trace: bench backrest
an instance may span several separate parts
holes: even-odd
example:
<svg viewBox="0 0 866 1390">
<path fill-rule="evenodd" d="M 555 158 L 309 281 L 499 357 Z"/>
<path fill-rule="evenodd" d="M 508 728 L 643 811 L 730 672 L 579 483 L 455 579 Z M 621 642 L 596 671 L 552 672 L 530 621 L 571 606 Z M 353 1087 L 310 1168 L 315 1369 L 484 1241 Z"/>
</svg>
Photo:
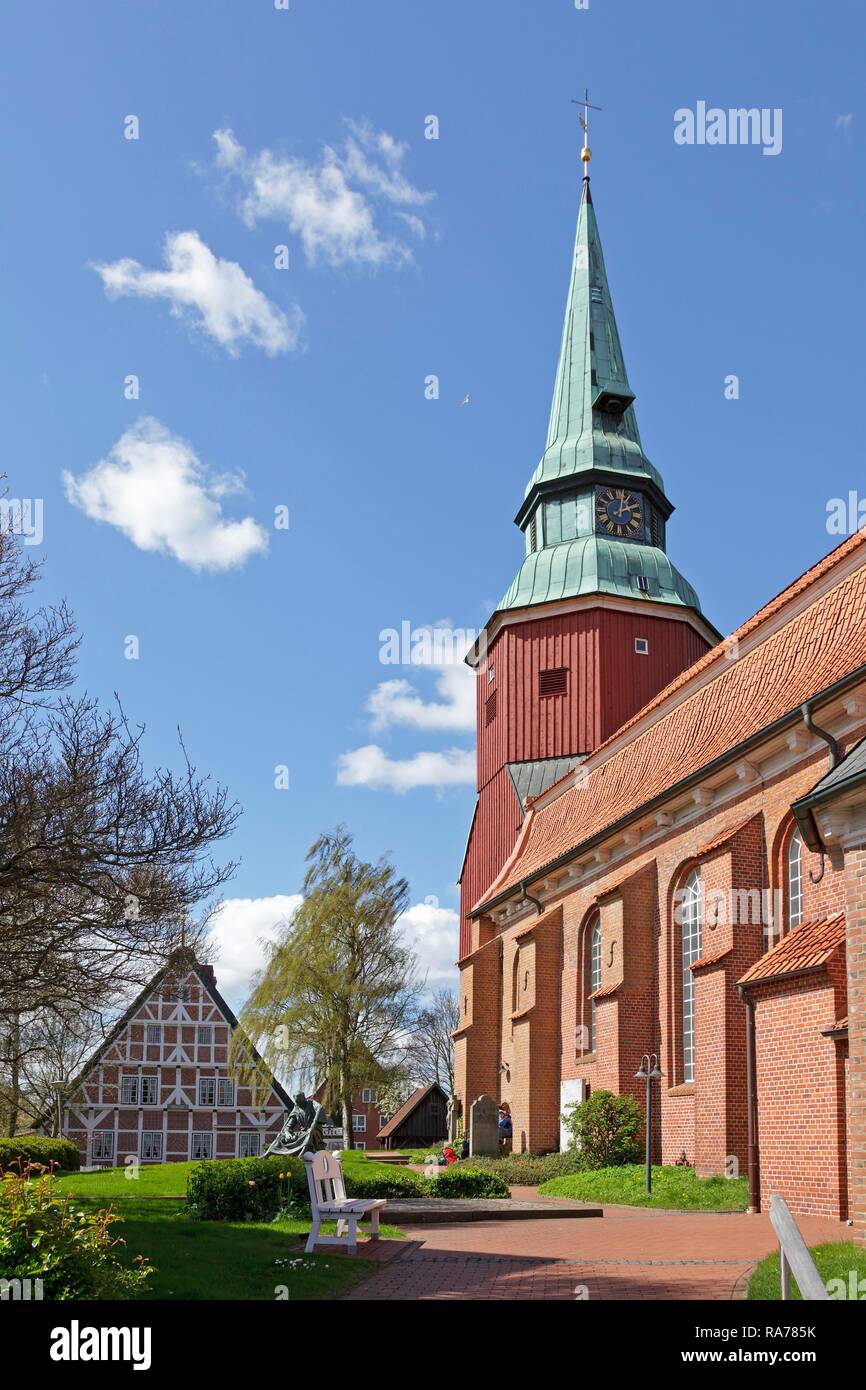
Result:
<svg viewBox="0 0 866 1390">
<path fill-rule="evenodd" d="M 344 1177 L 338 1154 L 330 1149 L 308 1154 L 304 1155 L 311 1201 L 313 1208 L 344 1200 L 346 1196 Z"/>
</svg>

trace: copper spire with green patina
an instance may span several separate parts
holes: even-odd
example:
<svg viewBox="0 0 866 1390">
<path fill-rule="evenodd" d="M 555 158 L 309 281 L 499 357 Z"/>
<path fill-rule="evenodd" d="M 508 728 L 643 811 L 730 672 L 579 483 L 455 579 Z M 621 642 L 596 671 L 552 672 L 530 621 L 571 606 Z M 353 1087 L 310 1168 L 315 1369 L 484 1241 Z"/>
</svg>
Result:
<svg viewBox="0 0 866 1390">
<path fill-rule="evenodd" d="M 666 552 L 666 522 L 674 508 L 665 495 L 663 479 L 643 450 L 608 282 L 588 174 L 591 155 L 586 137 L 581 157 L 585 169 L 563 329 L 545 451 L 530 480 L 516 522 L 525 535 L 526 559 L 498 609 L 511 609 L 593 593 L 608 593 L 630 598 L 638 595 L 701 612 L 697 593 L 669 562 Z"/>
</svg>

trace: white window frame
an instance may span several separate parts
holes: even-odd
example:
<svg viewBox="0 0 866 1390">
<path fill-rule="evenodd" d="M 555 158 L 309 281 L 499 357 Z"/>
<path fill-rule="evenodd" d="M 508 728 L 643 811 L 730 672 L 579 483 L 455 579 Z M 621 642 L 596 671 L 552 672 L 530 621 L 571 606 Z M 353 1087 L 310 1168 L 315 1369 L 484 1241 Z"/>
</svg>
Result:
<svg viewBox="0 0 866 1390">
<path fill-rule="evenodd" d="M 213 1158 L 213 1131 L 193 1131 L 190 1140 L 190 1161 L 198 1161 L 209 1160 Z M 198 1146 L 207 1151 L 198 1155 L 194 1152 Z"/>
<path fill-rule="evenodd" d="M 108 1160 L 113 1162 L 114 1156 L 114 1147 L 115 1135 L 113 1130 L 94 1130 L 91 1135 L 91 1150 L 90 1157 L 92 1162 Z M 97 1152 L 97 1147 L 103 1151 Z"/>
<path fill-rule="evenodd" d="M 680 938 L 682 969 L 682 1002 L 681 1014 L 682 1036 L 682 1079 L 684 1083 L 693 1083 L 695 1078 L 695 983 L 691 964 L 700 958 L 702 931 L 702 883 L 699 869 L 693 869 L 684 881 L 680 895 Z"/>
<path fill-rule="evenodd" d="M 389 1117 L 383 1113 L 379 1115 L 379 1129 L 382 1130 L 389 1121 Z"/>
<path fill-rule="evenodd" d="M 233 1078 L 227 1077 L 219 1077 L 217 1088 L 217 1103 L 218 1107 L 227 1108 L 234 1108 L 236 1104 L 235 1095 L 235 1082 Z"/>
<path fill-rule="evenodd" d="M 366 1133 L 367 1123 L 367 1118 L 365 1114 L 353 1110 L 352 1121 L 352 1126 L 353 1134 L 358 1133 Z"/>
<path fill-rule="evenodd" d="M 148 1022 L 146 1026 L 145 1041 L 147 1045 L 159 1045 L 162 1040 L 162 1029 L 160 1023 Z"/>
<path fill-rule="evenodd" d="M 208 1108 L 216 1105 L 217 1087 L 217 1077 L 199 1077 L 197 1088 L 197 1106 L 200 1108 Z M 213 1094 L 210 1100 L 202 1099 L 202 1091 L 205 1086 L 213 1088 Z"/>
<path fill-rule="evenodd" d="M 139 1090 L 140 1106 L 158 1106 L 160 1098 L 160 1078 L 158 1073 L 147 1073 L 141 1075 L 139 1079 L 140 1083 Z M 153 1083 L 154 1094 L 154 1098 L 150 1100 L 145 1099 L 145 1087 L 147 1083 Z"/>
<path fill-rule="evenodd" d="M 366 1105 L 377 1105 L 377 1093 L 375 1089 L 371 1088 L 364 1088 L 362 1091 L 362 1103 Z"/>
<path fill-rule="evenodd" d="M 119 1092 L 120 1098 L 118 1103 L 122 1106 L 138 1107 L 139 1102 L 139 1078 L 138 1074 L 121 1074 Z"/>
<path fill-rule="evenodd" d="M 261 1135 L 260 1131 L 248 1131 L 240 1130 L 238 1136 L 238 1157 L 259 1157 L 261 1154 Z M 247 1151 L 243 1152 L 246 1147 Z"/>
<path fill-rule="evenodd" d="M 361 1151 L 366 1151 L 366 1145 L 365 1141 L 359 1141 L 354 1143 L 354 1149 Z"/>
<path fill-rule="evenodd" d="M 649 655 L 649 642 L 647 638 L 636 637 L 634 640 L 634 649 L 636 654 L 645 655 Z"/>
<path fill-rule="evenodd" d="M 597 915 L 589 929 L 590 960 L 589 965 L 589 990 L 590 996 L 601 987 L 602 969 L 602 948 L 600 919 Z M 589 1053 L 595 1053 L 597 1044 L 597 1016 L 596 1003 L 595 999 L 590 999 L 589 1042 Z"/>
<path fill-rule="evenodd" d="M 140 1158 L 142 1162 L 163 1162 L 163 1131 L 142 1131 L 140 1145 Z M 146 1152 L 149 1148 L 152 1152 Z"/>
<path fill-rule="evenodd" d="M 788 930 L 792 930 L 803 922 L 803 843 L 799 832 L 796 828 L 789 839 L 786 860 L 787 874 Z"/>
<path fill-rule="evenodd" d="M 213 1024 L 197 1024 L 196 1041 L 198 1046 L 213 1046 Z"/>
</svg>

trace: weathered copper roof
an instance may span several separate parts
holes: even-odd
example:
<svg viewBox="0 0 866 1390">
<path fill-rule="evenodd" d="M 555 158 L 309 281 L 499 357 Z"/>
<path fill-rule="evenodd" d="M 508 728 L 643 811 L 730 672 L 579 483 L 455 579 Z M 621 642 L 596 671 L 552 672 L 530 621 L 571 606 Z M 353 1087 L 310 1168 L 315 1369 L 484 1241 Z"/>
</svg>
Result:
<svg viewBox="0 0 866 1390">
<path fill-rule="evenodd" d="M 783 937 L 742 976 L 740 982 L 744 984 L 775 978 L 816 968 L 824 964 L 845 941 L 845 916 L 843 912 L 814 922 L 802 924 Z"/>
</svg>

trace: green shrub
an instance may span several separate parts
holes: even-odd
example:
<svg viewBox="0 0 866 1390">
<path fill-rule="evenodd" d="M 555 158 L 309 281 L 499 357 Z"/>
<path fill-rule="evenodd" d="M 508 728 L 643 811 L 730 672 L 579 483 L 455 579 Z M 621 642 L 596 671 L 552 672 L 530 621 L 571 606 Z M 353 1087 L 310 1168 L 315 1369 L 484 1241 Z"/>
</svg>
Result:
<svg viewBox="0 0 866 1390">
<path fill-rule="evenodd" d="M 347 1196 L 363 1199 L 373 1198 L 408 1199 L 425 1195 L 425 1183 L 421 1176 L 410 1171 L 388 1170 L 369 1174 L 360 1169 L 347 1169 L 343 1170 Z"/>
<path fill-rule="evenodd" d="M 199 1220 L 268 1222 L 285 1215 L 297 1216 L 309 1210 L 308 1186 L 303 1160 L 295 1157 L 275 1155 L 265 1158 L 251 1158 L 202 1161 L 191 1170 L 187 1183 L 187 1207 L 190 1215 Z"/>
<path fill-rule="evenodd" d="M 432 1198 L 507 1198 L 511 1195 L 507 1182 L 496 1172 L 491 1169 L 482 1169 L 455 1165 L 443 1170 L 439 1175 L 426 1179 L 427 1193 Z"/>
<path fill-rule="evenodd" d="M 569 1175 L 583 1170 L 587 1165 L 582 1153 L 576 1149 L 570 1149 L 564 1152 L 543 1155 L 521 1154 L 511 1154 L 496 1158 L 474 1158 L 470 1161 L 474 1166 L 495 1172 L 509 1185 L 535 1186 L 556 1177 Z"/>
<path fill-rule="evenodd" d="M 641 1153 L 641 1138 L 643 1131 L 643 1114 L 633 1097 L 626 1095 L 615 1095 L 608 1091 L 599 1090 L 593 1092 L 587 1100 L 567 1106 L 563 1118 L 583 1161 L 583 1166 L 590 1169 L 625 1165 L 639 1161 Z"/>
<path fill-rule="evenodd" d="M 23 1135 L 16 1138 L 0 1138 L 0 1175 L 11 1167 L 17 1171 L 20 1164 L 32 1164 L 47 1167 L 55 1164 L 60 1171 L 69 1172 L 79 1171 L 80 1166 L 79 1149 L 70 1140 L 33 1135 Z"/>
<path fill-rule="evenodd" d="M 76 1207 L 72 1195 L 59 1193 L 54 1178 L 42 1167 L 22 1163 L 17 1171 L 8 1169 L 0 1182 L 0 1271 L 3 1279 L 42 1280 L 41 1298 L 53 1300 L 99 1300 L 132 1298 L 144 1293 L 152 1268 L 138 1255 L 132 1269 L 119 1262 L 117 1247 L 125 1243 L 111 1236 L 110 1225 L 121 1218 L 111 1209 L 84 1212 Z"/>
</svg>

